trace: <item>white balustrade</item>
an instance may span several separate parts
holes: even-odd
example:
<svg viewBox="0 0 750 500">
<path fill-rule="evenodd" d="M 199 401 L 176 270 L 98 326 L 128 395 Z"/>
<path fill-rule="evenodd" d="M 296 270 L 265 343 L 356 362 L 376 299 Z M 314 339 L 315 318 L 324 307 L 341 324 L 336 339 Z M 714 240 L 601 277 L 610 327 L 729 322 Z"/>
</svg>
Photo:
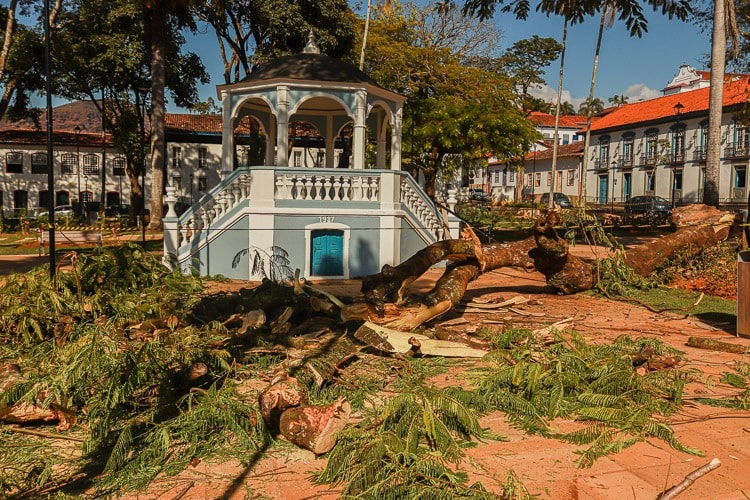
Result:
<svg viewBox="0 0 750 500">
<path fill-rule="evenodd" d="M 443 226 L 441 218 L 438 216 L 433 205 L 424 198 L 410 183 L 407 177 L 402 177 L 401 182 L 401 202 L 413 213 L 424 229 L 436 239 L 441 239 L 443 235 Z"/>
<path fill-rule="evenodd" d="M 342 175 L 318 173 L 314 174 L 300 173 L 289 173 L 277 172 L 275 180 L 275 199 L 282 200 L 329 201 L 367 201 L 378 202 L 380 198 L 379 188 L 380 180 L 379 175 Z"/>
</svg>

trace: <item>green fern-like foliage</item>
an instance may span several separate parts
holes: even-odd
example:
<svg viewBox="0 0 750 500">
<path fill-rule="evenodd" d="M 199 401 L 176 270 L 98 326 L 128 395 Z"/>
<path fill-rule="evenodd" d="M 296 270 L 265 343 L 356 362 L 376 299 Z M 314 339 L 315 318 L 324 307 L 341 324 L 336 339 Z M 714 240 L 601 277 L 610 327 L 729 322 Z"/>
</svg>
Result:
<svg viewBox="0 0 750 500">
<path fill-rule="evenodd" d="M 448 465 L 459 462 L 464 455 L 463 449 L 470 444 L 470 438 L 487 438 L 487 433 L 479 424 L 477 414 L 458 399 L 439 389 L 413 388 L 390 399 L 373 417 L 376 426 L 369 423 L 340 432 L 336 446 L 329 455 L 326 468 L 315 478 L 321 484 L 344 485 L 344 497 L 377 498 L 496 498 L 479 484 L 470 485 L 465 474 L 453 471 Z"/>
<path fill-rule="evenodd" d="M 543 351 L 535 349 L 531 332 L 517 331 L 505 333 L 493 342 L 504 349 L 490 357 L 494 365 L 481 372 L 474 392 L 483 409 L 503 410 L 512 424 L 530 433 L 553 437 L 587 447 L 579 453 L 578 466 L 589 467 L 599 457 L 620 451 L 638 442 L 653 438 L 664 441 L 674 448 L 694 455 L 701 452 L 683 446 L 676 440 L 672 430 L 658 418 L 671 415 L 680 407 L 684 386 L 690 375 L 678 370 L 655 371 L 640 377 L 633 368 L 633 356 L 647 348 L 660 355 L 675 355 L 680 353 L 655 339 L 632 339 L 623 337 L 608 345 L 588 344 L 576 335 L 566 338 L 559 335 Z M 569 433 L 558 433 L 551 430 L 548 421 L 558 417 L 570 418 L 586 423 L 586 427 Z"/>
<path fill-rule="evenodd" d="M 238 394 L 228 373 L 237 354 L 215 347 L 226 333 L 213 323 L 192 327 L 191 309 L 203 284 L 194 278 L 172 273 L 138 246 L 107 249 L 101 256 L 82 256 L 75 259 L 70 270 L 61 271 L 53 282 L 38 270 L 28 274 L 11 276 L 3 289 L 10 291 L 13 301 L 4 293 L 0 297 L 0 362 L 11 360 L 22 367 L 23 378 L 0 391 L 0 404 L 11 406 L 21 403 L 66 409 L 77 417 L 70 432 L 84 443 L 74 449 L 73 457 L 38 450 L 52 445 L 42 439 L 4 439 L 0 446 L 0 494 L 31 492 L 42 486 L 49 488 L 84 469 L 96 475 L 100 494 L 143 487 L 158 474 L 171 475 L 183 469 L 194 457 L 204 459 L 255 450 L 268 445 L 269 439 L 253 404 Z M 199 363 L 206 366 L 205 382 L 193 387 L 187 379 L 188 368 Z M 159 328 L 142 326 L 159 323 Z"/>
</svg>

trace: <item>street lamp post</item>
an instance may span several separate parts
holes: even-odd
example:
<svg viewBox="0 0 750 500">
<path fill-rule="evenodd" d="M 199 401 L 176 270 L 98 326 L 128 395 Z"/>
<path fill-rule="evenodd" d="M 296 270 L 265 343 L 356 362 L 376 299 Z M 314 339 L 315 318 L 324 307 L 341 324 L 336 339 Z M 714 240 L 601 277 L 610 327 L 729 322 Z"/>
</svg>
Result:
<svg viewBox="0 0 750 500">
<path fill-rule="evenodd" d="M 189 175 L 190 183 L 190 204 L 192 207 L 193 203 L 193 186 L 194 176 L 192 173 Z"/>
<path fill-rule="evenodd" d="M 88 175 L 84 173 L 85 189 L 85 194 L 83 198 L 83 215 L 86 221 L 87 223 L 88 221 L 88 214 L 86 208 L 87 208 L 88 192 Z"/>
<path fill-rule="evenodd" d="M 76 160 L 77 182 L 77 198 L 79 209 L 80 211 L 81 203 L 81 183 L 80 160 L 80 139 L 81 127 L 77 125 L 74 130 L 76 138 Z"/>
<path fill-rule="evenodd" d="M 671 198 L 671 204 L 674 209 L 676 202 L 675 197 L 676 185 L 676 176 L 675 169 L 678 161 L 682 161 L 683 157 L 683 148 L 684 134 L 681 134 L 680 125 L 680 116 L 684 106 L 678 101 L 673 108 L 675 114 L 676 120 L 674 128 L 674 154 L 671 172 L 672 181 Z"/>
</svg>

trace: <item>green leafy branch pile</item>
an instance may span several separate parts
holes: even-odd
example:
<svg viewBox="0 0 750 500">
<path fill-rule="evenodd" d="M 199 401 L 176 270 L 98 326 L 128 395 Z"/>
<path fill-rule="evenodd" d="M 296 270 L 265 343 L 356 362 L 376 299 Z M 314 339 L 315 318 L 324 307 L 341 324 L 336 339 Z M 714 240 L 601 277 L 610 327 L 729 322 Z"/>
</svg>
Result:
<svg viewBox="0 0 750 500">
<path fill-rule="evenodd" d="M 254 407 L 239 397 L 230 373 L 231 352 L 213 346 L 227 334 L 212 323 L 196 326 L 190 324 L 189 317 L 203 287 L 199 279 L 170 272 L 139 246 L 128 245 L 107 250 L 101 257 L 72 255 L 72 271 L 59 272 L 53 282 L 45 269 L 9 277 L 0 300 L 0 363 L 19 364 L 24 378 L 0 393 L 0 409 L 24 403 L 43 408 L 59 408 L 72 415 L 72 429 L 59 440 L 82 441 L 82 447 L 69 447 L 65 453 L 39 452 L 48 446 L 43 439 L 26 436 L 21 440 L 0 426 L 0 491 L 31 494 L 69 480 L 75 471 L 94 478 L 99 492 L 145 487 L 158 473 L 176 474 L 195 458 L 235 454 L 242 456 L 266 446 L 269 440 Z M 205 382 L 188 383 L 188 371 L 194 366 L 205 367 Z M 93 486 L 84 480 L 77 485 L 81 490 Z"/>
<path fill-rule="evenodd" d="M 622 337 L 610 344 L 589 344 L 576 334 L 568 338 L 558 335 L 547 345 L 541 345 L 529 331 L 513 330 L 494 338 L 496 348 L 491 354 L 492 366 L 482 371 L 475 389 L 461 398 L 473 402 L 481 411 L 498 410 L 505 412 L 510 422 L 527 432 L 555 438 L 588 447 L 581 451 L 576 463 L 581 467 L 590 467 L 597 458 L 620 451 L 638 442 L 651 438 L 663 440 L 675 449 L 700 456 L 699 450 L 688 448 L 678 442 L 672 430 L 665 422 L 665 418 L 675 413 L 681 405 L 684 386 L 690 377 L 689 373 L 676 369 L 652 371 L 640 376 L 634 368 L 634 361 L 645 348 L 656 355 L 675 355 L 680 353 L 657 340 L 645 338 L 633 339 Z M 566 434 L 550 427 L 550 421 L 559 417 L 585 423 L 581 429 Z"/>
</svg>

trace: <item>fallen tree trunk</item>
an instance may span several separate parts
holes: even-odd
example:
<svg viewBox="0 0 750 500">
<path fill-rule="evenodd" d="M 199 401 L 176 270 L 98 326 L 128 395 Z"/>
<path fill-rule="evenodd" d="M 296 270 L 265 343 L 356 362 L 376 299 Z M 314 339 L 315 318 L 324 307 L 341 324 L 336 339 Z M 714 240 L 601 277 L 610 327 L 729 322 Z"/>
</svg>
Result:
<svg viewBox="0 0 750 500">
<path fill-rule="evenodd" d="M 397 267 L 385 266 L 381 272 L 364 278 L 362 288 L 364 303 L 345 307 L 342 313 L 344 318 L 364 320 L 402 330 L 409 330 L 450 310 L 462 297 L 470 280 L 481 271 L 490 271 L 508 266 L 527 268 L 531 265 L 545 276 L 548 284 L 563 293 L 570 294 L 594 288 L 599 280 L 599 265 L 570 254 L 568 242 L 557 234 L 555 228 L 561 221 L 559 212 L 547 211 L 535 224 L 531 238 L 508 244 L 481 245 L 471 231 L 464 234 L 463 239 L 442 241 L 429 246 Z M 628 265 L 639 275 L 647 277 L 667 260 L 687 251 L 696 253 L 725 239 L 736 217 L 703 205 L 693 205 L 674 209 L 673 221 L 692 224 L 671 234 L 629 250 L 623 254 L 624 264 Z M 405 288 L 428 269 L 443 260 L 450 260 L 457 264 L 448 267 L 444 275 L 429 293 L 404 299 Z"/>
</svg>

